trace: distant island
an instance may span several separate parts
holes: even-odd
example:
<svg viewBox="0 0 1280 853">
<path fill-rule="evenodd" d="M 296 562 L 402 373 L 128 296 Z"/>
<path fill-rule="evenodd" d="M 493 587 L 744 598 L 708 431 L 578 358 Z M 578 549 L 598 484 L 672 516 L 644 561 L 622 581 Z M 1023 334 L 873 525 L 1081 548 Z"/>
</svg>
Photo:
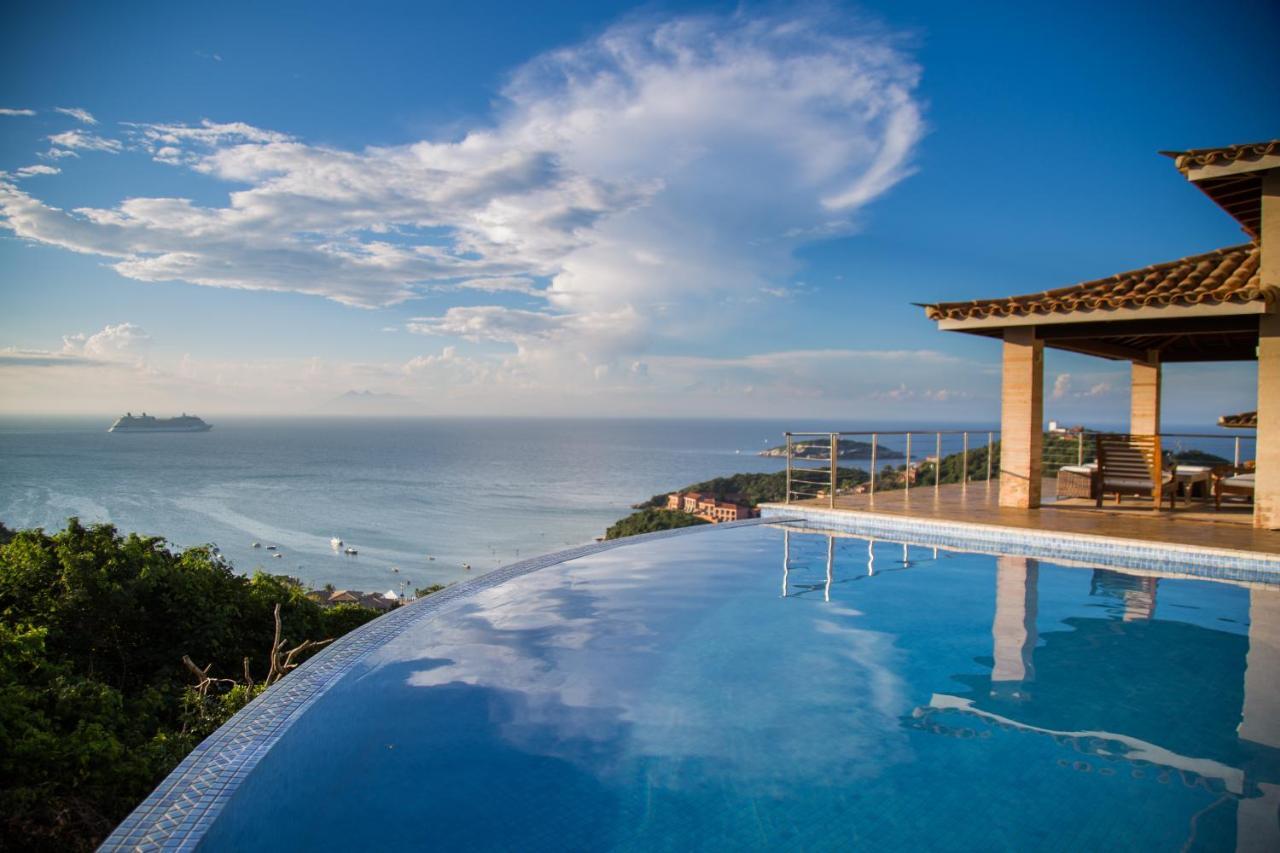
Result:
<svg viewBox="0 0 1280 853">
<path fill-rule="evenodd" d="M 792 454 L 794 458 L 811 459 L 829 459 L 830 448 L 828 440 L 807 440 L 793 443 Z M 869 459 L 872 454 L 872 443 L 849 439 L 839 439 L 837 445 L 837 459 Z M 904 459 L 904 453 L 876 443 L 875 450 L 877 457 L 881 459 Z M 761 451 L 756 455 L 766 457 L 787 457 L 787 445 L 781 445 Z"/>
</svg>

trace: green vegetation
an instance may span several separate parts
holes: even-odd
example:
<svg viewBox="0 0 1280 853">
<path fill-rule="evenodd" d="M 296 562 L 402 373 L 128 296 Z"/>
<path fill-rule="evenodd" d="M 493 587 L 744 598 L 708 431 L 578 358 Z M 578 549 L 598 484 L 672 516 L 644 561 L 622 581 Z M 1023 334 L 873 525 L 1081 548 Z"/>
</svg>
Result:
<svg viewBox="0 0 1280 853">
<path fill-rule="evenodd" d="M 664 509 L 646 508 L 637 511 L 615 523 L 606 530 L 605 539 L 610 540 L 662 530 L 681 528 L 710 523 L 702 519 L 682 512 Z"/>
<path fill-rule="evenodd" d="M 793 442 L 792 453 L 795 458 L 810 459 L 830 459 L 830 446 L 829 439 L 812 439 Z M 837 459 L 869 459 L 873 445 L 869 442 L 850 439 L 837 439 Z M 878 443 L 875 445 L 877 457 L 887 459 L 901 459 L 905 457 L 903 452 Z M 770 448 L 758 454 L 762 456 L 785 457 L 787 453 L 786 444 Z"/>
<path fill-rule="evenodd" d="M 197 743 L 264 689 L 264 682 L 288 672 L 284 652 L 294 647 L 296 665 L 321 644 L 375 618 L 377 612 L 352 605 L 325 608 L 308 599 L 298 580 L 261 573 L 245 578 L 205 546 L 174 552 L 160 538 L 120 535 L 109 524 L 84 527 L 73 517 L 64 531 L 49 536 L 41 530 L 10 532 L 0 524 L 0 850 L 91 850 Z M 280 618 L 280 652 L 273 655 L 276 607 Z M 203 680 L 183 661 L 186 654 L 207 677 Z"/>
<path fill-rule="evenodd" d="M 1200 465 L 1211 466 L 1231 464 L 1232 461 L 1218 455 L 1195 449 L 1190 449 L 1172 453 L 1173 457 L 1176 462 L 1192 465 Z"/>
<path fill-rule="evenodd" d="M 440 584 L 433 584 L 426 587 L 418 588 L 415 591 L 415 597 L 422 598 L 444 589 L 446 585 Z"/>
<path fill-rule="evenodd" d="M 752 506 L 763 503 L 784 501 L 786 496 L 786 471 L 769 473 L 738 473 L 730 476 L 717 478 L 685 486 L 677 491 L 682 492 L 699 492 L 712 494 L 721 501 L 731 496 L 739 496 Z M 837 469 L 838 488 L 847 489 L 868 481 L 870 475 L 862 469 L 841 467 Z M 634 507 L 635 509 L 664 508 L 667 502 L 667 493 L 652 496 L 648 501 Z"/>
</svg>

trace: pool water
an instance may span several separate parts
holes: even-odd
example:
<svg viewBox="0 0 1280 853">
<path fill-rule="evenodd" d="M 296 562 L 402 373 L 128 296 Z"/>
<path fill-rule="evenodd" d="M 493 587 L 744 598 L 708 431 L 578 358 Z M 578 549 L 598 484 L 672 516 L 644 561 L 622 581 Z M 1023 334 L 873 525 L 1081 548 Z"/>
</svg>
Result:
<svg viewBox="0 0 1280 853">
<path fill-rule="evenodd" d="M 249 774 L 203 839 L 202 849 L 731 850 L 755 849 L 1024 850 L 1226 850 L 1280 848 L 1280 588 L 1151 576 L 949 551 L 762 525 L 705 531 L 623 547 L 544 568 L 447 604 L 362 660 L 302 715 Z"/>
</svg>

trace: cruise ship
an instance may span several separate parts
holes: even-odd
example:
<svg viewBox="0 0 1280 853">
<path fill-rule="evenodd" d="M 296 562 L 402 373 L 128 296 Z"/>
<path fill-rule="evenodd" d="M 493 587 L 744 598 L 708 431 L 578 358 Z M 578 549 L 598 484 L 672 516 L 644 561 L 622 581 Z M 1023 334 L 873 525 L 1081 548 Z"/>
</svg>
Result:
<svg viewBox="0 0 1280 853">
<path fill-rule="evenodd" d="M 110 427 L 109 432 L 206 432 L 213 427 L 198 417 L 185 414 L 172 418 L 157 418 L 144 413 L 139 416 L 133 416 L 130 412 L 120 418 Z"/>
</svg>

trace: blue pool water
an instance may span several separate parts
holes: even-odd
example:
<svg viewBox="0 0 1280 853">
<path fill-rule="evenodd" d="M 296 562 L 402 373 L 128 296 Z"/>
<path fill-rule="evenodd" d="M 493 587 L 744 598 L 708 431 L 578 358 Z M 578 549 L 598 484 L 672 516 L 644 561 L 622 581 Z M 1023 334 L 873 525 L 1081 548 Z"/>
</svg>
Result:
<svg viewBox="0 0 1280 853">
<path fill-rule="evenodd" d="M 359 661 L 296 721 L 245 778 L 202 840 L 204 850 L 356 849 L 581 850 L 891 849 L 896 850 L 1275 850 L 1280 799 L 1280 588 L 1162 577 L 927 549 L 761 525 L 704 531 L 627 546 L 539 569 L 441 605 Z"/>
</svg>

